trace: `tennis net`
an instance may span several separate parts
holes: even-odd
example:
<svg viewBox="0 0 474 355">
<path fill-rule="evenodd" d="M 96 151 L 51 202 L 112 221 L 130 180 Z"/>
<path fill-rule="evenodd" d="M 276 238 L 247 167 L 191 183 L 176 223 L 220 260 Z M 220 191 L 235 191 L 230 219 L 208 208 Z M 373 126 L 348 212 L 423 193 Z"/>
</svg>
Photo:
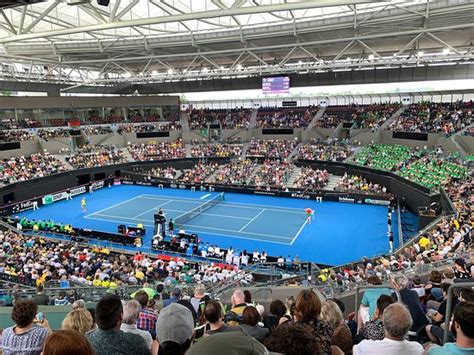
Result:
<svg viewBox="0 0 474 355">
<path fill-rule="evenodd" d="M 224 193 L 222 192 L 216 196 L 197 207 L 175 218 L 174 222 L 179 229 L 188 222 L 194 218 L 205 212 L 207 210 L 220 203 L 224 198 Z"/>
</svg>

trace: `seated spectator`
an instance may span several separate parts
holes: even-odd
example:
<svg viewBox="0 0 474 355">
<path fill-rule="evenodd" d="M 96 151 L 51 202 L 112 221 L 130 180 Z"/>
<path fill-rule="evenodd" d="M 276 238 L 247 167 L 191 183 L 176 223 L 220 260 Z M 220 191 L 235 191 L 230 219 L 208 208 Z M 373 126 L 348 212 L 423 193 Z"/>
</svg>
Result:
<svg viewBox="0 0 474 355">
<path fill-rule="evenodd" d="M 474 354 L 474 303 L 470 302 L 461 302 L 454 308 L 452 329 L 456 337 L 455 343 L 447 343 L 441 347 L 434 345 L 429 348 L 427 355 L 437 355 L 460 354 Z"/>
<path fill-rule="evenodd" d="M 74 301 L 72 305 L 72 309 L 86 309 L 86 302 L 83 300 L 81 299 L 77 299 L 79 300 Z"/>
<path fill-rule="evenodd" d="M 373 318 L 367 322 L 364 323 L 356 337 L 356 342 L 359 343 L 362 339 L 373 340 L 383 340 L 385 335 L 385 331 L 383 323 L 383 313 L 386 308 L 390 305 L 396 302 L 391 296 L 385 295 L 381 295 L 377 301 L 377 307 Z"/>
<path fill-rule="evenodd" d="M 184 306 L 176 303 L 173 303 L 160 312 L 156 326 L 157 339 L 159 343 L 159 355 L 183 355 L 188 349 L 191 346 L 194 334 L 194 323 L 191 311 Z"/>
<path fill-rule="evenodd" d="M 52 333 L 46 338 L 42 355 L 94 355 L 96 354 L 91 344 L 88 342 L 86 337 L 81 333 L 75 331 L 69 330 L 60 330 Z"/>
<path fill-rule="evenodd" d="M 216 300 L 212 300 L 207 303 L 204 309 L 204 316 L 206 321 L 209 325 L 209 329 L 205 332 L 205 336 L 206 336 L 223 332 L 232 331 L 239 331 L 239 327 L 230 327 L 224 323 L 224 315 L 223 308 L 220 302 Z"/>
<path fill-rule="evenodd" d="M 408 279 L 403 275 L 397 275 L 391 278 L 391 283 L 394 289 L 398 291 L 401 297 L 401 302 L 406 305 L 410 313 L 411 317 L 411 326 L 410 331 L 416 332 L 416 333 L 426 326 L 429 322 L 424 312 L 419 300 L 418 294 L 414 291 L 408 289 Z M 392 293 L 392 298 L 397 299 L 396 293 Z"/>
<path fill-rule="evenodd" d="M 252 337 L 244 334 L 243 332 L 237 331 L 238 332 L 223 333 L 204 338 L 191 347 L 186 353 L 186 355 L 212 355 L 216 354 L 260 355 L 267 355 L 268 353 L 266 347 Z M 177 352 L 171 354 L 175 355 L 181 354 Z"/>
<path fill-rule="evenodd" d="M 137 328 L 143 330 L 148 331 L 153 338 L 157 337 L 156 336 L 155 332 L 156 330 L 156 325 L 157 317 L 152 307 L 148 307 L 149 298 L 147 292 L 140 290 L 135 294 L 134 299 L 141 305 L 141 309 L 137 321 Z"/>
<path fill-rule="evenodd" d="M 44 288 L 42 285 L 38 285 L 40 286 L 37 286 L 37 293 L 34 297 L 33 295 L 32 301 L 37 305 L 49 305 L 50 303 L 49 298 L 48 296 L 44 294 Z"/>
<path fill-rule="evenodd" d="M 79 332 L 85 334 L 90 331 L 93 330 L 94 322 L 90 312 L 83 308 L 81 309 L 75 309 L 68 313 L 64 319 L 62 323 L 62 330 L 69 330 Z"/>
<path fill-rule="evenodd" d="M 181 290 L 179 287 L 175 287 L 171 293 L 170 298 L 164 300 L 163 303 L 163 307 L 166 307 L 173 303 L 178 302 L 181 298 Z"/>
<path fill-rule="evenodd" d="M 272 333 L 264 342 L 264 344 L 269 351 L 286 354 L 287 355 L 308 355 L 321 354 L 321 346 L 318 341 L 318 339 L 314 334 L 312 327 L 305 325 L 292 323 L 288 322 L 280 325 L 275 328 Z"/>
<path fill-rule="evenodd" d="M 246 306 L 243 311 L 242 316 L 243 321 L 240 326 L 244 333 L 255 338 L 257 340 L 261 342 L 268 336 L 269 330 L 258 325 L 261 319 L 259 312 L 254 306 Z"/>
<path fill-rule="evenodd" d="M 364 340 L 353 348 L 353 355 L 370 355 L 372 354 L 377 355 L 381 354 L 386 355 L 411 354 L 423 354 L 423 347 L 418 343 L 405 340 L 409 330 L 412 325 L 412 319 L 408 310 L 405 306 L 399 303 L 395 303 L 388 306 L 384 311 L 383 315 L 385 331 L 385 338 L 382 340 Z"/>
<path fill-rule="evenodd" d="M 149 349 L 151 349 L 153 340 L 151 335 L 149 331 L 147 330 L 138 329 L 137 324 L 139 317 L 141 307 L 140 303 L 136 300 L 130 300 L 125 303 L 123 307 L 123 318 L 120 330 L 127 333 L 132 333 L 140 335 L 145 341 Z"/>
<path fill-rule="evenodd" d="M 436 309 L 428 308 L 427 316 L 431 321 L 431 325 L 439 325 L 445 321 L 446 309 L 447 305 L 448 291 L 450 284 L 446 283 L 441 284 L 441 289 L 443 293 L 443 298 L 442 302 L 438 304 Z M 453 308 L 457 302 L 457 298 L 453 297 Z M 430 326 L 429 324 L 427 327 L 427 333 Z"/>
<path fill-rule="evenodd" d="M 352 349 L 352 335 L 349 327 L 345 324 L 344 320 L 343 315 L 337 304 L 332 301 L 327 300 L 323 304 L 321 310 L 321 319 L 327 323 L 333 330 L 331 345 L 339 347 L 344 353 L 351 353 Z"/>
<path fill-rule="evenodd" d="M 227 313 L 225 317 L 227 323 L 231 326 L 237 326 L 242 320 L 242 315 L 244 310 L 247 305 L 245 302 L 245 295 L 242 289 L 236 289 L 233 293 L 231 297 L 232 309 Z"/>
<path fill-rule="evenodd" d="M 306 289 L 299 292 L 296 297 L 295 304 L 295 313 L 294 317 L 296 323 L 312 327 L 313 333 L 318 339 L 319 345 L 320 343 L 322 353 L 331 353 L 331 345 L 333 330 L 329 324 L 319 318 L 321 311 L 321 302 L 318 296 L 311 290 Z"/>
<path fill-rule="evenodd" d="M 470 273 L 467 269 L 465 260 L 462 258 L 457 258 L 455 261 L 454 267 L 454 271 L 455 279 L 463 279 L 463 280 L 472 278 L 471 277 Z"/>
<path fill-rule="evenodd" d="M 366 320 L 373 319 L 375 312 L 378 298 L 382 295 L 391 295 L 391 290 L 387 288 L 378 288 L 376 289 L 369 289 L 365 291 L 361 301 L 361 305 L 369 307 L 369 319 Z M 367 283 L 371 285 L 382 285 L 382 281 L 377 275 L 372 275 L 367 278 Z"/>
<path fill-rule="evenodd" d="M 202 284 L 198 284 L 195 289 L 193 297 L 191 297 L 190 302 L 195 310 L 196 314 L 201 314 L 207 302 L 209 302 L 210 298 L 205 293 L 205 286 Z"/>
<path fill-rule="evenodd" d="M 66 297 L 66 292 L 64 291 L 60 291 L 57 298 L 54 299 L 54 305 L 56 306 L 60 306 L 69 305 L 70 303 L 68 299 Z"/>
<path fill-rule="evenodd" d="M 17 300 L 12 308 L 11 318 L 15 324 L 14 326 L 4 329 L 1 335 L 0 348 L 5 355 L 18 354 L 39 355 L 42 351 L 44 342 L 48 334 L 49 325 L 45 317 L 41 323 L 34 323 L 38 308 L 36 304 L 30 300 Z"/>
<path fill-rule="evenodd" d="M 263 321 L 264 323 L 266 328 L 267 328 L 271 331 L 280 324 L 280 319 L 284 317 L 288 317 L 287 320 L 291 320 L 291 318 L 287 313 L 288 311 L 285 304 L 280 300 L 277 299 L 272 301 L 269 308 L 270 314 L 270 315 L 265 316 Z"/>
<path fill-rule="evenodd" d="M 119 297 L 115 295 L 106 295 L 97 303 L 96 310 L 96 320 L 98 329 L 88 333 L 87 338 L 94 348 L 98 355 L 107 355 L 118 354 L 128 355 L 132 354 L 141 355 L 150 355 L 150 350 L 142 337 L 136 334 L 126 333 L 120 330 L 123 314 L 123 310 L 121 301 Z"/>
</svg>

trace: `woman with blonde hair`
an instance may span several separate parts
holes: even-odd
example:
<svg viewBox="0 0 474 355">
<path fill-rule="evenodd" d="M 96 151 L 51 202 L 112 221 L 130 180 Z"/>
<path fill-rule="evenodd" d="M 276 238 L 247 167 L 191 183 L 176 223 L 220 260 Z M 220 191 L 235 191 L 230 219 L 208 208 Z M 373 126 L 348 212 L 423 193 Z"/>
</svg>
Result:
<svg viewBox="0 0 474 355">
<path fill-rule="evenodd" d="M 343 315 L 338 305 L 334 302 L 329 300 L 324 302 L 321 309 L 321 319 L 327 323 L 332 327 L 333 331 L 331 342 L 332 345 L 337 346 L 345 353 L 352 353 L 352 336 L 349 327 L 345 324 L 344 320 Z"/>
<path fill-rule="evenodd" d="M 90 313 L 87 309 L 79 308 L 71 311 L 65 318 L 62 323 L 62 330 L 71 330 L 79 332 L 83 334 L 93 329 L 94 322 Z"/>
</svg>

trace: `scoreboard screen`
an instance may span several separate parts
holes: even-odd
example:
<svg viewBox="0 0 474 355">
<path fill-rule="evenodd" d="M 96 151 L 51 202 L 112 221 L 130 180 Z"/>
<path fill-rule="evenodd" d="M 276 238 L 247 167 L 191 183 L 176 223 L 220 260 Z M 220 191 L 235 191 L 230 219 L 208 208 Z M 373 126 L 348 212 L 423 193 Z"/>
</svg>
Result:
<svg viewBox="0 0 474 355">
<path fill-rule="evenodd" d="M 263 94 L 285 94 L 289 93 L 290 83 L 290 78 L 288 77 L 270 77 L 266 78 L 262 78 L 262 88 Z"/>
</svg>

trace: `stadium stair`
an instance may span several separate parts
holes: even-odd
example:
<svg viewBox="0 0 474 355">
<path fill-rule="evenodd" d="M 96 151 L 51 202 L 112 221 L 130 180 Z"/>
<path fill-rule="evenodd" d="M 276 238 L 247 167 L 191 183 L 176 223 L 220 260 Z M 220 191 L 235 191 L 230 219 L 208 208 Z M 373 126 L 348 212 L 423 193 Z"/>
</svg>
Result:
<svg viewBox="0 0 474 355">
<path fill-rule="evenodd" d="M 192 144 L 186 144 L 185 147 L 186 158 L 191 158 L 192 156 L 191 154 Z"/>
<path fill-rule="evenodd" d="M 326 107 L 320 107 L 316 114 L 315 114 L 313 118 L 309 124 L 306 128 L 305 131 L 310 131 L 315 125 L 318 120 L 321 119 L 326 109 Z"/>
<path fill-rule="evenodd" d="M 408 107 L 408 105 L 402 105 L 395 113 L 380 126 L 379 130 L 384 130 L 388 129 L 388 128 L 392 122 L 398 118 Z"/>
<path fill-rule="evenodd" d="M 257 120 L 258 110 L 259 109 L 253 109 L 250 118 L 249 127 L 250 129 L 255 128 Z"/>
<path fill-rule="evenodd" d="M 288 188 L 290 188 L 294 187 L 294 183 L 297 179 L 299 176 L 301 172 L 301 168 L 299 167 L 295 167 L 292 172 L 292 173 L 289 178 L 286 184 Z"/>
<path fill-rule="evenodd" d="M 246 159 L 246 155 L 250 144 L 248 143 L 244 143 L 242 149 L 242 153 L 241 157 L 243 161 L 244 160 Z"/>
<path fill-rule="evenodd" d="M 66 157 L 67 156 L 58 154 L 54 156 L 68 169 L 66 170 L 74 170 L 73 166 L 66 161 Z"/>
<path fill-rule="evenodd" d="M 301 143 L 299 143 L 293 150 L 290 154 L 285 160 L 287 161 L 291 161 L 296 155 L 297 154 L 299 149 L 301 148 L 303 144 Z"/>
<path fill-rule="evenodd" d="M 341 176 L 333 175 L 334 174 L 329 174 L 329 178 L 328 183 L 324 188 L 324 190 L 328 190 L 333 191 L 336 185 L 337 185 L 341 178 Z"/>
<path fill-rule="evenodd" d="M 250 174 L 247 180 L 247 184 L 252 184 L 250 183 L 254 182 L 254 178 L 257 173 L 261 168 L 261 165 L 258 165 Z"/>
<path fill-rule="evenodd" d="M 180 122 L 182 127 L 182 131 L 185 132 L 189 132 L 189 118 L 188 114 L 184 111 L 180 112 Z"/>
<path fill-rule="evenodd" d="M 132 156 L 127 148 L 122 148 L 121 150 L 123 153 L 127 161 L 132 162 L 136 161 L 135 160 Z"/>
</svg>

